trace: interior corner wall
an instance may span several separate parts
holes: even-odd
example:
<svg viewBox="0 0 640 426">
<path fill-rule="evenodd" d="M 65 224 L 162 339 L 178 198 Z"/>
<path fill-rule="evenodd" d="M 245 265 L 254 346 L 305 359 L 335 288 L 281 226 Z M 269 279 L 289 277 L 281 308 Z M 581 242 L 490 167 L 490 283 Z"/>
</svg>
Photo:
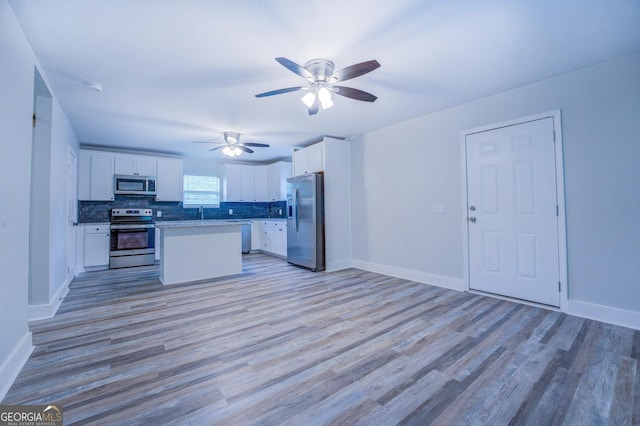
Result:
<svg viewBox="0 0 640 426">
<path fill-rule="evenodd" d="M 70 281 L 73 277 L 72 271 L 67 271 L 67 255 L 76 258 L 74 254 L 67 253 L 67 247 L 68 227 L 75 231 L 67 218 L 67 159 L 68 147 L 74 151 L 77 157 L 79 150 L 79 143 L 76 135 L 66 115 L 54 95 L 52 109 L 51 147 L 49 187 L 49 236 L 48 240 L 49 250 L 49 296 L 48 303 L 52 308 L 52 315 L 59 304 L 59 300 L 53 300 L 66 293 Z M 75 241 L 75 232 L 70 233 L 74 235 L 71 239 Z"/>
<path fill-rule="evenodd" d="M 0 127 L 2 134 L 0 145 L 0 246 L 0 270 L 2 274 L 0 281 L 0 321 L 3 325 L 0 335 L 0 399 L 4 396 L 32 349 L 31 335 L 28 328 L 29 224 L 32 126 L 30 121 L 33 109 L 34 75 L 34 55 L 7 0 L 0 0 L 0 92 L 3 98 L 0 104 Z"/>
<path fill-rule="evenodd" d="M 640 186 L 640 142 L 640 52 L 561 75 L 371 132 L 352 144 L 352 247 L 354 264 L 379 265 L 455 281 L 463 278 L 463 231 L 461 132 L 473 128 L 560 109 L 562 114 L 567 232 L 567 251 L 569 300 L 640 313 L 640 243 L 640 227 L 637 223 L 637 214 L 640 209 L 638 190 Z M 445 207 L 446 214 L 434 214 L 434 207 Z"/>
</svg>

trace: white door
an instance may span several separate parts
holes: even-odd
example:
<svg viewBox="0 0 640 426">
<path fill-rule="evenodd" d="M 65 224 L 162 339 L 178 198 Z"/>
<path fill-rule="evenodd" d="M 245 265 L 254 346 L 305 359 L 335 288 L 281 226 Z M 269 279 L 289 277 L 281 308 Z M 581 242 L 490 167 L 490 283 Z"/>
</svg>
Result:
<svg viewBox="0 0 640 426">
<path fill-rule="evenodd" d="M 558 198 L 556 188 L 556 167 L 554 137 L 554 121 L 552 117 L 531 121 L 466 135 L 468 252 L 469 256 L 469 284 L 472 289 L 558 307 L 560 303 L 559 282 Z"/>
</svg>

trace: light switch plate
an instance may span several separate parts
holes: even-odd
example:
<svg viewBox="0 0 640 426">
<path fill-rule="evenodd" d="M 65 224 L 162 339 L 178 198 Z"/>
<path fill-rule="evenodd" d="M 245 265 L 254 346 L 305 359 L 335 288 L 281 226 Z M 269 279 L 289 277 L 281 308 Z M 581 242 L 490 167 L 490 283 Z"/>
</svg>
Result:
<svg viewBox="0 0 640 426">
<path fill-rule="evenodd" d="M 443 205 L 434 205 L 433 208 L 432 212 L 435 214 L 446 214 L 446 207 Z"/>
</svg>

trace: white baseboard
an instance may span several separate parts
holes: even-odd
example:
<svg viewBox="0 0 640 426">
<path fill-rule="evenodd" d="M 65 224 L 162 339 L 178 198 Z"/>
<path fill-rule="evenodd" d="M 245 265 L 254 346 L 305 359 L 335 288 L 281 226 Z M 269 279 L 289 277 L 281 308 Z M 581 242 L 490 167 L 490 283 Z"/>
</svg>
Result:
<svg viewBox="0 0 640 426">
<path fill-rule="evenodd" d="M 344 260 L 340 261 L 328 263 L 325 266 L 326 271 L 331 272 L 349 268 L 353 265 L 352 264 L 350 260 Z"/>
<path fill-rule="evenodd" d="M 53 296 L 48 304 L 33 305 L 29 305 L 28 310 L 28 317 L 29 321 L 50 318 L 54 316 L 69 290 L 70 281 L 74 278 L 70 277 L 65 282 Z"/>
<path fill-rule="evenodd" d="M 640 312 L 630 311 L 612 307 L 573 300 L 568 300 L 568 307 L 566 313 L 572 315 L 604 322 L 634 329 L 640 330 Z"/>
<path fill-rule="evenodd" d="M 353 259 L 351 262 L 352 267 L 386 275 L 392 276 L 439 287 L 461 291 L 467 290 L 464 287 L 464 280 L 461 278 L 456 278 L 407 269 Z"/>
<path fill-rule="evenodd" d="M 19 374 L 21 370 L 29 358 L 34 348 L 32 344 L 31 332 L 27 332 L 20 340 L 14 349 L 0 366 L 0 401 L 2 401 L 8 392 L 11 386 Z"/>
</svg>

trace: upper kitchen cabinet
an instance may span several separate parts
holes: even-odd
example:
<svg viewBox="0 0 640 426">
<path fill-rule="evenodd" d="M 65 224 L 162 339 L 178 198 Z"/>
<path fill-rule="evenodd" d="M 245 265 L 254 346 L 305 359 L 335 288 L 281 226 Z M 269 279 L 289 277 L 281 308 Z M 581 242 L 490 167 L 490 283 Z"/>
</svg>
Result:
<svg viewBox="0 0 640 426">
<path fill-rule="evenodd" d="M 114 180 L 115 154 L 107 152 L 80 150 L 78 166 L 78 200 L 85 200 L 108 201 L 114 200 Z"/>
<path fill-rule="evenodd" d="M 134 155 L 122 155 L 118 154 L 115 158 L 115 174 L 151 176 L 156 176 L 156 163 L 157 161 L 155 157 L 151 157 Z"/>
<path fill-rule="evenodd" d="M 183 201 L 183 160 L 172 158 L 157 158 L 156 163 L 156 201 Z"/>
<path fill-rule="evenodd" d="M 294 151 L 293 158 L 294 175 L 296 176 L 308 173 L 319 172 L 324 171 L 324 142 L 320 142 L 302 149 Z"/>
<path fill-rule="evenodd" d="M 268 186 L 269 166 L 265 165 L 259 165 L 257 166 L 253 166 L 254 182 L 254 201 L 260 202 L 264 202 L 269 201 L 268 194 Z"/>
<path fill-rule="evenodd" d="M 268 165 L 224 164 L 222 170 L 222 201 L 231 202 L 259 202 L 278 201 L 286 199 L 286 179 L 291 176 L 291 163 L 283 162 L 278 162 Z"/>
<path fill-rule="evenodd" d="M 292 173 L 292 164 L 288 162 L 280 161 L 269 165 L 268 166 L 268 192 L 267 197 L 268 201 L 280 201 L 286 199 L 287 185 L 287 179 L 291 177 Z"/>
<path fill-rule="evenodd" d="M 254 167 L 249 165 L 237 164 L 223 164 L 223 182 L 222 186 L 223 192 L 223 196 L 222 201 L 237 202 L 239 201 L 250 202 L 254 201 Z"/>
</svg>

